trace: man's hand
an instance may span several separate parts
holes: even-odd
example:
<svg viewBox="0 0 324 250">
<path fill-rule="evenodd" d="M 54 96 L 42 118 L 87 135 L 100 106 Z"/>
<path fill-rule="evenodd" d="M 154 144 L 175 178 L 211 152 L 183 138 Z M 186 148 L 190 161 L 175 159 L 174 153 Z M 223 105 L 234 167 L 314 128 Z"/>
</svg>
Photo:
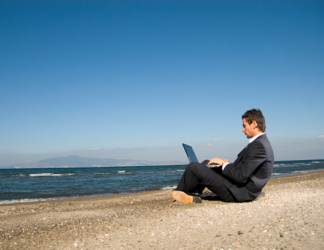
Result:
<svg viewBox="0 0 324 250">
<path fill-rule="evenodd" d="M 208 164 L 209 165 L 215 165 L 213 164 L 223 165 L 224 163 L 228 163 L 230 162 L 226 159 L 214 158 L 210 160 Z"/>
</svg>

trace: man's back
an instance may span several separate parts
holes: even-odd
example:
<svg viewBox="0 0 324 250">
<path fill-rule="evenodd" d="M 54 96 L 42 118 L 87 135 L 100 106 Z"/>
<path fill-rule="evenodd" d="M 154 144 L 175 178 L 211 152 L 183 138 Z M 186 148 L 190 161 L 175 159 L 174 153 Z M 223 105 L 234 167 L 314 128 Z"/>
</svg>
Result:
<svg viewBox="0 0 324 250">
<path fill-rule="evenodd" d="M 223 175 L 228 176 L 227 181 L 225 181 L 225 185 L 229 188 L 238 201 L 242 201 L 253 200 L 259 195 L 262 189 L 266 183 L 271 177 L 272 172 L 274 163 L 274 157 L 272 148 L 270 143 L 265 134 L 259 137 L 251 143 L 244 149 L 240 153 L 236 161 L 232 164 L 227 165 L 223 172 Z"/>
</svg>

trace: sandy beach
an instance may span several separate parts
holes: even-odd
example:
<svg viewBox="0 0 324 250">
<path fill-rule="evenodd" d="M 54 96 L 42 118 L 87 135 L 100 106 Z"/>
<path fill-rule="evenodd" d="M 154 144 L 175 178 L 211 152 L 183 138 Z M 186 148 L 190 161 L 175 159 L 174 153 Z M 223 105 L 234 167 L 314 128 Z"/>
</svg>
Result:
<svg viewBox="0 0 324 250">
<path fill-rule="evenodd" d="M 206 197 L 201 204 L 182 204 L 172 201 L 169 190 L 156 191 L 119 195 L 69 199 L 38 202 L 0 205 L 0 249 L 225 249 L 324 249 L 324 170 L 291 176 L 274 178 L 269 181 L 258 200 L 246 203 L 224 203 L 209 195 L 207 189 Z"/>
</svg>

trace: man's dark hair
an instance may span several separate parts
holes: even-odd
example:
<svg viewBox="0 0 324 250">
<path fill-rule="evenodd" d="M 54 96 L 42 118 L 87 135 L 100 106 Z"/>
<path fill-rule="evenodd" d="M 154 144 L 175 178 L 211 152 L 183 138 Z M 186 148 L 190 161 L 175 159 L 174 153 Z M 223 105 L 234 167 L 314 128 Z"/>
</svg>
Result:
<svg viewBox="0 0 324 250">
<path fill-rule="evenodd" d="M 243 120 L 245 118 L 248 123 L 250 124 L 255 120 L 257 124 L 260 131 L 265 132 L 266 128 L 265 119 L 261 111 L 262 110 L 256 109 L 253 109 L 246 111 L 242 117 Z"/>
</svg>

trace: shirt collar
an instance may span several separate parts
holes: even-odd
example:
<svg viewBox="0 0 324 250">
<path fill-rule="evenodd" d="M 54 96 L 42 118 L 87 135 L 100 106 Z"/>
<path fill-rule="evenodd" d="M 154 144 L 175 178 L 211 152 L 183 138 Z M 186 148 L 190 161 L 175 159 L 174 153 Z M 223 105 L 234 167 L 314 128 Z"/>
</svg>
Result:
<svg viewBox="0 0 324 250">
<path fill-rule="evenodd" d="M 262 133 L 260 134 L 259 134 L 253 137 L 249 140 L 249 143 L 251 143 L 260 136 L 265 134 L 266 133 Z"/>
</svg>

